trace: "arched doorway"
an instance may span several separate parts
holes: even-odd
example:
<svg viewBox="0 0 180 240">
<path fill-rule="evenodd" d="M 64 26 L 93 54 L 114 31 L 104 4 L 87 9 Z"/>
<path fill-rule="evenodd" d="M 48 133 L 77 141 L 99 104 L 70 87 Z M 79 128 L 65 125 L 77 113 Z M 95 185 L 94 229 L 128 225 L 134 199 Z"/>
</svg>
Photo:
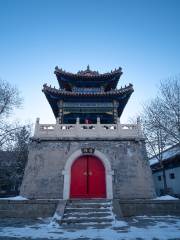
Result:
<svg viewBox="0 0 180 240">
<path fill-rule="evenodd" d="M 81 156 L 73 162 L 73 163 L 71 167 L 71 176 L 70 193 L 70 197 L 73 198 L 105 198 L 106 196 L 106 187 L 105 172 L 105 168 L 103 164 L 100 159 L 94 156 L 89 155 Z"/>
</svg>

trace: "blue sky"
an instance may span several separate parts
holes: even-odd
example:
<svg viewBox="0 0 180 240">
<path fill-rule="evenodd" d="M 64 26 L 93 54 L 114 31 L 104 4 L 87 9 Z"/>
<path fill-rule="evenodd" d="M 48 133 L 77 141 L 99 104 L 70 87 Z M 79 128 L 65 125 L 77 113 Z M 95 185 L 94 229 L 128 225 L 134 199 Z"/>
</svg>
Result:
<svg viewBox="0 0 180 240">
<path fill-rule="evenodd" d="M 18 87 L 24 99 L 23 108 L 15 113 L 16 118 L 20 120 L 29 120 L 34 122 L 36 117 L 40 117 L 42 123 L 49 123 L 54 122 L 54 117 L 47 101 L 41 90 L 44 82 L 58 87 L 53 68 L 57 65 L 68 71 L 75 72 L 86 68 L 88 63 L 93 70 L 98 70 L 102 73 L 121 66 L 124 73 L 119 83 L 119 87 L 132 82 L 135 90 L 122 116 L 122 122 L 126 122 L 128 118 L 135 115 L 140 111 L 142 103 L 155 95 L 157 91 L 157 87 L 160 80 L 176 75 L 180 73 L 180 0 L 174 0 L 88 0 L 10 0 L 0 0 L 0 78 L 10 82 Z"/>
</svg>

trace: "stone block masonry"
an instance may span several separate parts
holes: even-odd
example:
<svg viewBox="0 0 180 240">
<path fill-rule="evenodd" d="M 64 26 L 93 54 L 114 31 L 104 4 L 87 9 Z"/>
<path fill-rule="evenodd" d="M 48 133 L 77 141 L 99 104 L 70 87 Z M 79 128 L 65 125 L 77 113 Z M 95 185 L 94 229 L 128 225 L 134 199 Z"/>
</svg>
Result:
<svg viewBox="0 0 180 240">
<path fill-rule="evenodd" d="M 0 218 L 37 218 L 42 217 L 44 218 L 52 216 L 55 212 L 57 205 L 60 201 L 56 200 L 17 200 L 0 200 Z M 64 201 L 62 199 L 62 205 L 64 205 Z"/>
<path fill-rule="evenodd" d="M 122 213 L 119 217 L 124 216 L 122 217 L 141 216 L 145 215 L 150 216 L 164 216 L 169 215 L 180 216 L 180 200 L 134 200 L 125 200 L 127 201 L 121 200 L 116 200 Z M 117 215 L 118 216 L 118 211 L 115 210 Z"/>
<path fill-rule="evenodd" d="M 148 199 L 154 197 L 154 189 L 151 172 L 149 167 L 149 163 L 146 154 L 145 145 L 144 140 L 126 139 L 120 139 L 104 140 L 100 139 L 88 140 L 83 140 L 69 139 L 65 140 L 39 139 L 34 139 L 29 146 L 29 157 L 25 172 L 20 194 L 25 197 L 33 199 L 68 199 L 69 192 L 65 190 L 70 188 L 66 185 L 71 183 L 65 180 L 65 169 L 68 161 L 74 153 L 78 152 L 81 155 L 90 153 L 84 153 L 80 150 L 84 148 L 90 148 L 94 149 L 94 155 L 101 158 L 100 156 L 104 156 L 109 163 L 109 169 L 107 169 L 105 165 L 108 181 L 112 181 L 109 185 L 108 191 L 113 191 L 109 198 L 120 199 Z"/>
</svg>

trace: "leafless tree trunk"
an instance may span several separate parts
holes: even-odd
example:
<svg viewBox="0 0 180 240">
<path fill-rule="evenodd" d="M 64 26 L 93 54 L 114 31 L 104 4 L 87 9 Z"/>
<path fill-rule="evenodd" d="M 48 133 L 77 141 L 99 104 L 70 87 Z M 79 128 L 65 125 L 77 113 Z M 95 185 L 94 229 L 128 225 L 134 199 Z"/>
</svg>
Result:
<svg viewBox="0 0 180 240">
<path fill-rule="evenodd" d="M 164 193 L 166 193 L 168 192 L 168 188 L 166 179 L 165 170 L 163 162 L 163 152 L 165 149 L 167 145 L 167 134 L 164 133 L 158 126 L 159 125 L 154 126 L 150 121 L 149 123 L 146 115 L 142 118 L 143 131 L 146 138 L 146 146 L 149 158 L 150 157 L 155 157 L 158 161 L 159 162 L 163 173 L 162 178 L 163 176 L 163 181 Z"/>
</svg>

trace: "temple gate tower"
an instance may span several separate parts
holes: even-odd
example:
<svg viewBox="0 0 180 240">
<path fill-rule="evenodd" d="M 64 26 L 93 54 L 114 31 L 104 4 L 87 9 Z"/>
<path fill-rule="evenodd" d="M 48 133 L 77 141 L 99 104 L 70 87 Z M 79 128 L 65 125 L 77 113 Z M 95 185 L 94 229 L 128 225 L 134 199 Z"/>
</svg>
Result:
<svg viewBox="0 0 180 240">
<path fill-rule="evenodd" d="M 80 71 L 75 74 L 67 72 L 57 67 L 55 69 L 55 74 L 58 80 L 59 88 L 43 85 L 43 91 L 51 107 L 56 119 L 56 124 L 40 124 L 39 119 L 36 122 L 34 135 L 30 144 L 28 162 L 25 171 L 23 182 L 21 188 L 21 195 L 30 198 L 53 199 L 88 198 L 129 199 L 146 199 L 154 197 L 154 190 L 151 173 L 146 153 L 145 146 L 144 137 L 141 131 L 140 123 L 134 124 L 120 124 L 120 118 L 129 99 L 134 90 L 132 84 L 119 89 L 117 89 L 117 85 L 122 72 L 121 67 L 109 73 L 100 74 L 99 72 L 90 70 L 89 65 L 85 71 Z"/>
</svg>

